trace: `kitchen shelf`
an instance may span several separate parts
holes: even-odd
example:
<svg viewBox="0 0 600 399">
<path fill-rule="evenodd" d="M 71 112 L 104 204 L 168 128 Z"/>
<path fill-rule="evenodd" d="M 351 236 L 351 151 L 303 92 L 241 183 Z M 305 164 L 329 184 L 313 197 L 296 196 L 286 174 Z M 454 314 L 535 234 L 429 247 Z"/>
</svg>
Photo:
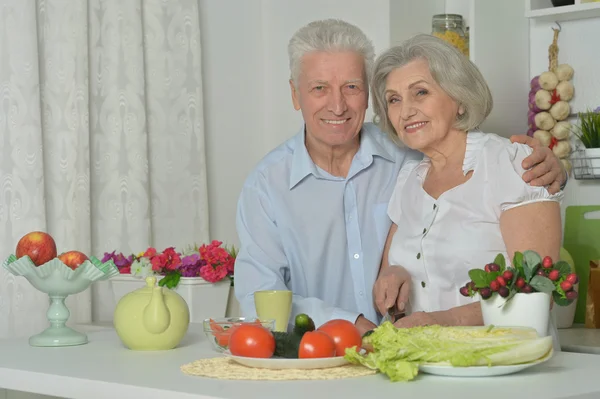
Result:
<svg viewBox="0 0 600 399">
<path fill-rule="evenodd" d="M 578 180 L 591 180 L 600 179 L 600 156 L 591 156 L 585 153 L 585 147 L 574 150 L 570 157 L 574 177 Z"/>
<path fill-rule="evenodd" d="M 526 0 L 526 9 L 525 16 L 528 18 L 543 21 L 558 21 L 556 22 L 600 17 L 600 2 L 581 2 L 581 0 L 575 0 L 575 4 L 573 5 L 554 7 L 550 0 Z"/>
</svg>

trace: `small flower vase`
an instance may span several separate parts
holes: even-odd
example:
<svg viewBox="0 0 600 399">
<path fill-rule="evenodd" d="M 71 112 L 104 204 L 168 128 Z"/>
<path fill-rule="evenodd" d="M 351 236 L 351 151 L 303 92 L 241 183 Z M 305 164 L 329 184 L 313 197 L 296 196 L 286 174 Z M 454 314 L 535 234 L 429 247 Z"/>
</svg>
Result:
<svg viewBox="0 0 600 399">
<path fill-rule="evenodd" d="M 551 295 L 541 292 L 533 293 L 516 293 L 507 303 L 506 299 L 495 293 L 489 299 L 480 301 L 484 325 L 490 325 L 506 327 L 527 327 L 535 329 L 540 337 L 549 336 L 549 326 Z"/>
</svg>

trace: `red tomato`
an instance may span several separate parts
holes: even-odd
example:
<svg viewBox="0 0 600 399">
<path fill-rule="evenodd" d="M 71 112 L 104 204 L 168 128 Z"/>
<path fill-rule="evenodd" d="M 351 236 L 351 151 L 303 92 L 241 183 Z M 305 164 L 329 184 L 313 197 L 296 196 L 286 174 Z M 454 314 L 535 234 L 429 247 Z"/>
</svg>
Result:
<svg viewBox="0 0 600 399">
<path fill-rule="evenodd" d="M 299 346 L 298 357 L 301 358 L 319 358 L 334 357 L 336 352 L 336 347 L 332 338 L 323 332 L 319 331 L 311 331 L 304 333 Z"/>
<path fill-rule="evenodd" d="M 362 343 L 362 338 L 360 333 L 354 324 L 346 320 L 340 319 L 335 319 L 327 322 L 320 326 L 317 330 L 325 333 L 331 337 L 335 343 L 336 347 L 336 356 L 345 356 L 345 349 L 355 347 L 360 348 Z"/>
<path fill-rule="evenodd" d="M 275 350 L 275 340 L 271 332 L 267 329 L 261 326 L 253 324 L 242 324 L 234 329 L 229 338 L 229 349 L 232 355 L 238 356 L 260 358 L 271 358 Z"/>
<path fill-rule="evenodd" d="M 243 324 L 250 324 L 259 326 L 263 326 L 259 321 L 255 321 L 244 323 L 237 323 L 233 324 L 229 327 L 224 327 L 218 324 L 212 319 L 210 319 L 210 326 L 212 330 L 212 334 L 215 338 L 219 346 L 223 347 L 227 347 L 229 344 L 229 340 L 232 333 L 236 328 Z"/>
</svg>

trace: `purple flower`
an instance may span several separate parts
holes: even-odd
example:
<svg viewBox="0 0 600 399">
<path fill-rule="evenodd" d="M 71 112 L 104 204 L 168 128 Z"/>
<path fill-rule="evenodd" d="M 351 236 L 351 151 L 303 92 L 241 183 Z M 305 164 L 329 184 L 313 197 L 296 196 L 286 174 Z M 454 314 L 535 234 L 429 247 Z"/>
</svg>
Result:
<svg viewBox="0 0 600 399">
<path fill-rule="evenodd" d="M 200 272 L 199 271 L 201 266 L 205 265 L 207 263 L 201 259 L 199 253 L 194 253 L 196 254 L 189 255 L 182 258 L 179 268 L 182 277 L 198 277 Z"/>
<path fill-rule="evenodd" d="M 101 259 L 102 263 L 112 260 L 117 268 L 121 269 L 126 267 L 130 267 L 133 261 L 133 255 L 128 256 L 130 257 L 125 257 L 122 253 L 116 254 L 115 255 L 116 250 L 111 253 L 105 253 L 103 258 Z"/>
<path fill-rule="evenodd" d="M 594 113 L 600 113 L 600 106 L 594 110 Z"/>
<path fill-rule="evenodd" d="M 114 260 L 115 265 L 119 268 L 126 267 L 131 265 L 133 261 L 133 257 L 131 254 L 130 256 L 126 258 L 123 254 L 118 254 Z"/>
<path fill-rule="evenodd" d="M 105 253 L 102 259 L 101 260 L 102 263 L 104 263 L 112 259 L 113 259 L 114 255 L 115 255 L 115 251 L 114 251 L 111 253 L 105 252 Z"/>
</svg>

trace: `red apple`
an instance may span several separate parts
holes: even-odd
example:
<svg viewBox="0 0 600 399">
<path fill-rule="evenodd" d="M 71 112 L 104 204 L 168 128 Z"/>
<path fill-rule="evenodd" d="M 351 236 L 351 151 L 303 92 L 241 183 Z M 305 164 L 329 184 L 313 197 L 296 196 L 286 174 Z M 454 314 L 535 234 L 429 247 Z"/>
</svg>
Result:
<svg viewBox="0 0 600 399">
<path fill-rule="evenodd" d="M 16 257 L 19 258 L 28 255 L 36 266 L 40 266 L 51 260 L 57 256 L 57 251 L 54 239 L 47 233 L 39 231 L 35 231 L 27 234 L 20 239 L 16 248 Z"/>
<path fill-rule="evenodd" d="M 77 269 L 82 263 L 89 259 L 85 254 L 79 251 L 72 250 L 67 252 L 61 253 L 58 257 L 62 262 L 73 270 Z"/>
</svg>

